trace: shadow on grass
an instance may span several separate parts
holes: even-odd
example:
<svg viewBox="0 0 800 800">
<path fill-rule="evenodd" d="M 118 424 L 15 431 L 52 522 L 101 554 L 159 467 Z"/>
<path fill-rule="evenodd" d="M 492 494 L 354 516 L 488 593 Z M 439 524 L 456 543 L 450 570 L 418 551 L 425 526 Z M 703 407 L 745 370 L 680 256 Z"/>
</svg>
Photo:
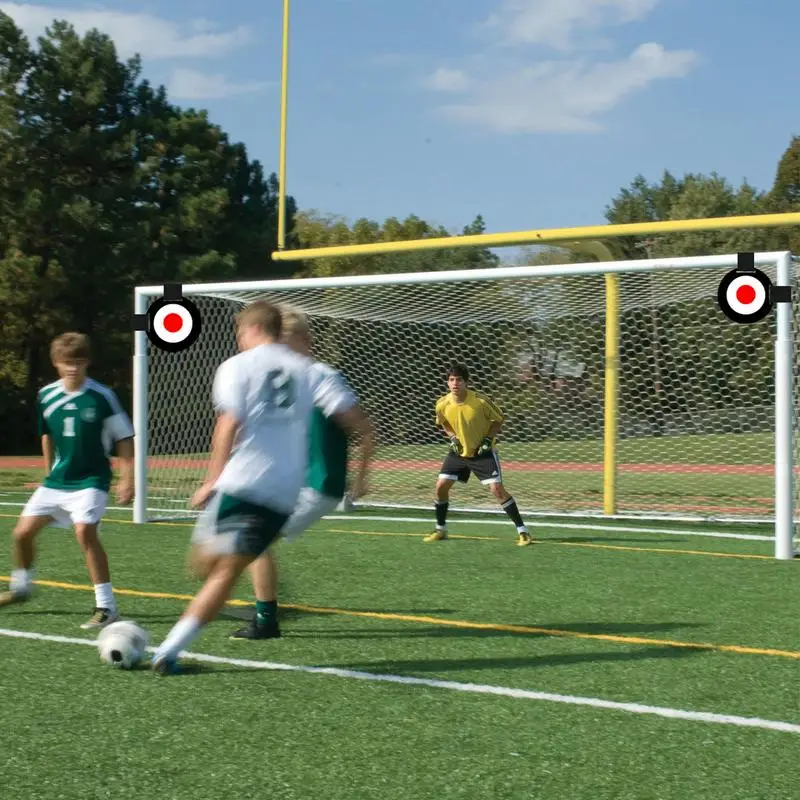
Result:
<svg viewBox="0 0 800 800">
<path fill-rule="evenodd" d="M 451 671 L 465 671 L 503 669 L 537 668 L 599 663 L 640 661 L 652 659 L 678 659 L 697 655 L 700 651 L 688 650 L 681 648 L 664 646 L 641 648 L 631 652 L 622 650 L 594 653 L 555 654 L 535 656 L 495 657 L 481 658 L 392 660 L 376 662 L 348 662 L 329 666 L 336 668 L 373 672 L 381 674 L 436 673 Z"/>
</svg>

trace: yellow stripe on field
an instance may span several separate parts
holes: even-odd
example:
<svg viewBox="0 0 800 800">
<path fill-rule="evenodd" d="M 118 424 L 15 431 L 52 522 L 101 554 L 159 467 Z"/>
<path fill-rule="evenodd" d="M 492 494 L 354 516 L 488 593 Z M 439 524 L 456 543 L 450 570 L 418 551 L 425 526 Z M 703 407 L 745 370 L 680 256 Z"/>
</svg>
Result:
<svg viewBox="0 0 800 800">
<path fill-rule="evenodd" d="M 600 634 L 532 626 L 495 623 L 484 623 L 462 620 L 450 620 L 431 616 L 402 614 L 387 612 L 356 611 L 347 609 L 323 607 L 292 603 L 280 604 L 284 608 L 307 613 L 324 614 L 413 623 L 461 629 L 489 631 L 609 642 L 618 644 L 654 646 L 749 655 L 773 656 L 800 660 L 800 651 L 791 651 L 772 648 L 763 648 L 734 645 L 726 645 L 608 634 Z M 114 588 L 116 595 L 144 598 L 190 601 L 194 595 Z M 36 580 L 35 584 L 44 587 L 77 591 L 94 592 L 94 586 L 63 582 Z M 229 600 L 228 605 L 236 607 L 251 607 L 253 601 Z M 10 576 L 0 576 L 0 580 L 9 582 Z"/>
</svg>

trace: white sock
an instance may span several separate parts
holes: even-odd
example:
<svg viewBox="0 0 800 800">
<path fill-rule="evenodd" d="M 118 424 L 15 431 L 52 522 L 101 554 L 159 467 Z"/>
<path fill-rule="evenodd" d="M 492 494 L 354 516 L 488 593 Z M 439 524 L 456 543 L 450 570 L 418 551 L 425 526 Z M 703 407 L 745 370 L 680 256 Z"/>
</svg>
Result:
<svg viewBox="0 0 800 800">
<path fill-rule="evenodd" d="M 155 652 L 154 659 L 165 658 L 172 660 L 177 658 L 181 651 L 185 650 L 192 641 L 196 638 L 203 626 L 201 621 L 193 617 L 182 617 L 173 627 L 165 639 Z"/>
<path fill-rule="evenodd" d="M 116 610 L 116 602 L 113 594 L 112 583 L 108 581 L 108 583 L 94 585 L 95 597 L 95 603 L 97 608 L 104 608 L 112 611 Z"/>
<path fill-rule="evenodd" d="M 527 529 L 524 525 L 522 526 L 518 526 L 517 529 L 518 533 L 522 534 L 527 533 Z"/>
<path fill-rule="evenodd" d="M 34 572 L 33 569 L 20 569 L 12 569 L 10 585 L 10 590 L 15 593 L 28 594 L 31 592 Z"/>
</svg>

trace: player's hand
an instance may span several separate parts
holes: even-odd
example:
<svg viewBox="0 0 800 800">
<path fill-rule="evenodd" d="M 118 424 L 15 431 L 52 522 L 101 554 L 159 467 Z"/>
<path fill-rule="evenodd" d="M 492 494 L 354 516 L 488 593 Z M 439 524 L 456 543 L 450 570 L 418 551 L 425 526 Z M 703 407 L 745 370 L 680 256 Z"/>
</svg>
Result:
<svg viewBox="0 0 800 800">
<path fill-rule="evenodd" d="M 482 441 L 477 451 L 477 455 L 484 455 L 492 451 L 492 441 L 490 437 L 485 437 Z"/>
<path fill-rule="evenodd" d="M 461 446 L 459 441 L 457 437 L 454 436 L 450 438 L 450 450 L 457 455 L 460 455 L 461 450 Z"/>
<path fill-rule="evenodd" d="M 134 486 L 132 480 L 123 480 L 118 483 L 116 492 L 117 500 L 120 505 L 127 505 L 132 501 L 134 494 Z"/>
<path fill-rule="evenodd" d="M 193 508 L 203 508 L 207 503 L 213 492 L 213 485 L 209 484 L 204 484 L 194 493 L 189 504 Z"/>
</svg>

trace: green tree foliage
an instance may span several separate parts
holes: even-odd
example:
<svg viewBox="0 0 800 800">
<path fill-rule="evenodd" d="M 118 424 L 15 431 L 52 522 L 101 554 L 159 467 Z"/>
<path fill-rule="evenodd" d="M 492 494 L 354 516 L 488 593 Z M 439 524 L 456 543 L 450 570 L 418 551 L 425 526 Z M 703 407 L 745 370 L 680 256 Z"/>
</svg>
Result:
<svg viewBox="0 0 800 800">
<path fill-rule="evenodd" d="M 71 328 L 88 333 L 94 341 L 98 377 L 114 384 L 126 398 L 130 371 L 132 291 L 135 284 L 207 280 L 268 275 L 271 268 L 269 254 L 277 245 L 277 179 L 265 177 L 260 163 L 249 160 L 245 147 L 235 143 L 201 111 L 183 110 L 169 103 L 163 88 L 155 88 L 142 78 L 138 57 L 122 64 L 110 38 L 94 30 L 80 38 L 68 24 L 56 21 L 34 48 L 6 14 L 0 13 L 0 305 L 0 413 L 5 431 L 18 431 L 19 438 L 4 438 L 2 446 L 12 452 L 31 440 L 30 410 L 36 388 L 51 377 L 46 345 L 57 334 Z M 287 198 L 288 221 L 291 226 L 296 203 Z"/>
<path fill-rule="evenodd" d="M 392 217 L 381 223 L 364 218 L 357 220 L 351 225 L 341 216 L 311 211 L 296 214 L 295 235 L 300 248 L 312 248 L 339 245 L 362 244 L 446 237 L 451 235 L 444 227 L 431 225 L 413 214 L 402 221 Z M 379 274 L 496 267 L 500 259 L 488 249 L 459 248 L 443 250 L 347 257 L 338 256 L 307 261 L 302 274 L 309 277 L 323 277 L 335 275 Z M 486 232 L 483 217 L 477 216 L 471 223 L 463 228 L 462 235 L 480 234 Z"/>
</svg>

